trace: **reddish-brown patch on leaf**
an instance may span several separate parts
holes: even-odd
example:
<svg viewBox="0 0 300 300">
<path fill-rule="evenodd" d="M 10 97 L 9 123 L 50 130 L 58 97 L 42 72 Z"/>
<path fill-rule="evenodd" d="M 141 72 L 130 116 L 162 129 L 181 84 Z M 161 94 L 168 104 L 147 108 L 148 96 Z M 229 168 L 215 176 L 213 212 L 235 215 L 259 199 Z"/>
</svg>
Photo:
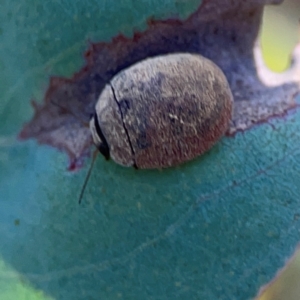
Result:
<svg viewBox="0 0 300 300">
<path fill-rule="evenodd" d="M 261 76 L 264 76 L 276 81 L 276 75 L 265 72 L 259 72 L 265 68 L 261 62 L 258 66 L 254 58 L 255 43 L 258 33 L 264 5 L 282 2 L 275 0 L 251 0 L 247 1 L 233 0 L 205 0 L 195 13 L 185 20 L 171 19 L 161 21 L 149 20 L 147 30 L 143 32 L 136 32 L 132 38 L 127 38 L 122 35 L 115 36 L 109 43 L 99 42 L 91 44 L 85 54 L 86 65 L 70 78 L 52 77 L 42 105 L 34 104 L 35 113 L 31 121 L 25 124 L 20 134 L 21 139 L 35 138 L 38 142 L 51 145 L 67 152 L 71 160 L 70 169 L 75 169 L 81 165 L 85 156 L 89 154 L 92 143 L 90 131 L 86 125 L 94 111 L 95 104 L 104 86 L 115 74 L 133 64 L 148 57 L 169 53 L 184 52 L 198 53 L 214 61 L 224 72 L 229 82 L 235 101 L 233 119 L 228 132 L 232 135 L 237 131 L 245 130 L 256 124 L 267 121 L 271 117 L 284 114 L 296 105 L 294 96 L 299 90 L 299 59 L 295 59 L 300 56 L 296 53 L 294 58 L 293 70 L 285 75 L 278 85 L 268 86 Z"/>
<path fill-rule="evenodd" d="M 300 104 L 294 101 L 292 101 L 290 105 L 284 111 L 283 107 L 281 112 L 275 113 L 273 115 L 269 115 L 264 118 L 263 115 L 260 119 L 253 121 L 252 119 L 250 124 L 246 127 L 246 129 L 234 127 L 235 126 L 231 124 L 231 125 L 225 135 L 228 137 L 232 137 L 238 132 L 244 132 L 244 131 L 259 125 L 267 124 L 271 126 L 273 128 L 272 129 L 276 130 L 276 127 L 273 122 L 274 120 L 279 119 L 282 121 L 287 121 L 290 117 L 296 113 L 297 109 L 299 109 L 300 108 Z M 293 100 L 296 96 L 296 94 L 293 98 Z"/>
</svg>

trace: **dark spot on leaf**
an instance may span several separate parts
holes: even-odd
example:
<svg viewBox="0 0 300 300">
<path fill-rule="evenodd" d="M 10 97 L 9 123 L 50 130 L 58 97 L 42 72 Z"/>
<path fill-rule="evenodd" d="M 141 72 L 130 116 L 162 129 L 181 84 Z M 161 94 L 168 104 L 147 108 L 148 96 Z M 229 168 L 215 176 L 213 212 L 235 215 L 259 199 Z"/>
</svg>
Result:
<svg viewBox="0 0 300 300">
<path fill-rule="evenodd" d="M 232 33 L 231 39 L 234 43 L 235 41 L 236 43 L 237 37 L 234 31 Z"/>
<path fill-rule="evenodd" d="M 300 214 L 299 213 L 295 213 L 297 214 L 294 214 L 294 220 L 297 221 L 300 219 Z"/>
</svg>

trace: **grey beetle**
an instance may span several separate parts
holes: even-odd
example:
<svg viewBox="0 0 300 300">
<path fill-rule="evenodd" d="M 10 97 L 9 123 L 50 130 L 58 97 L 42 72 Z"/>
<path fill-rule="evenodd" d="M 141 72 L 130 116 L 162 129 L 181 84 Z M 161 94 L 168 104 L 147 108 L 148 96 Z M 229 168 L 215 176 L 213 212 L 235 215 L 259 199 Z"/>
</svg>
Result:
<svg viewBox="0 0 300 300">
<path fill-rule="evenodd" d="M 107 159 L 111 157 L 115 162 L 124 166 L 132 166 L 143 169 L 164 168 L 174 166 L 192 159 L 207 151 L 223 135 L 227 128 L 232 115 L 233 97 L 225 75 L 213 62 L 199 55 L 184 53 L 177 53 L 149 58 L 133 65 L 115 75 L 103 90 L 95 107 L 95 113 L 90 122 L 90 126 L 94 143 L 99 150 Z"/>
</svg>

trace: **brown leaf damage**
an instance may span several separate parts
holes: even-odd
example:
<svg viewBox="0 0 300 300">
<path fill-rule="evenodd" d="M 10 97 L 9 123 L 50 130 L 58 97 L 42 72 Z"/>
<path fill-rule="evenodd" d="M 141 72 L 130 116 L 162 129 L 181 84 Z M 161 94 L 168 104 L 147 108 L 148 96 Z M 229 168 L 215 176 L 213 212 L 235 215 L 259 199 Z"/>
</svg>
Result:
<svg viewBox="0 0 300 300">
<path fill-rule="evenodd" d="M 224 72 L 229 82 L 235 101 L 233 119 L 228 133 L 233 134 L 240 130 L 246 130 L 255 124 L 263 122 L 274 116 L 284 115 L 289 109 L 296 107 L 295 96 L 299 91 L 300 73 L 300 51 L 295 51 L 291 69 L 284 74 L 273 74 L 265 68 L 262 62 L 259 50 L 255 45 L 261 21 L 264 4 L 282 2 L 269 0 L 233 1 L 225 0 L 205 0 L 195 13 L 186 20 L 182 21 L 177 19 L 158 21 L 149 20 L 147 31 L 135 33 L 130 39 L 120 35 L 114 38 L 108 43 L 93 43 L 85 53 L 86 65 L 71 78 L 52 77 L 42 105 L 32 102 L 35 112 L 33 117 L 23 128 L 19 137 L 23 139 L 35 138 L 38 142 L 56 147 L 68 153 L 71 162 L 69 167 L 73 169 L 80 166 L 85 156 L 89 154 L 92 143 L 91 136 L 87 123 L 94 111 L 95 104 L 105 84 L 119 71 L 145 58 L 167 53 L 184 52 L 198 53 L 214 61 Z"/>
</svg>

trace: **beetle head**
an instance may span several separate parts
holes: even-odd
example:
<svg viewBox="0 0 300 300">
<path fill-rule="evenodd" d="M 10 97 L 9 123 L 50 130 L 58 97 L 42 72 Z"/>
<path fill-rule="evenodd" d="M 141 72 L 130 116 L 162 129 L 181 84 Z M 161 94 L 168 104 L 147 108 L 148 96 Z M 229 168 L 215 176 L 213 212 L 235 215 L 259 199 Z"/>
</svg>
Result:
<svg viewBox="0 0 300 300">
<path fill-rule="evenodd" d="M 99 124 L 98 118 L 96 113 L 94 113 L 94 114 L 90 121 L 90 130 L 92 134 L 93 141 L 95 145 L 101 154 L 108 160 L 110 157 L 109 147 L 107 142 L 102 132 L 101 128 Z"/>
</svg>

